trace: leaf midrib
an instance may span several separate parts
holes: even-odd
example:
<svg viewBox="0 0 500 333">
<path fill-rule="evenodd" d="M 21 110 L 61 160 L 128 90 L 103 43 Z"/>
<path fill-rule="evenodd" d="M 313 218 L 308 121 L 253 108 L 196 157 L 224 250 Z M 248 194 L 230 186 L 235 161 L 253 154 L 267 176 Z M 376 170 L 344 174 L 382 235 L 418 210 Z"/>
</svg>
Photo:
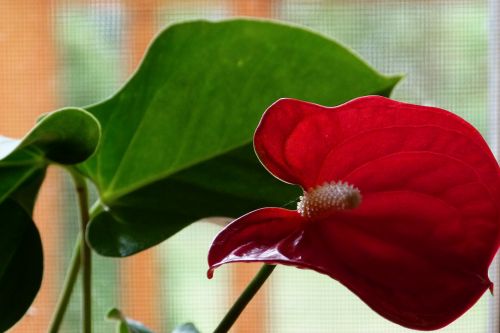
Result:
<svg viewBox="0 0 500 333">
<path fill-rule="evenodd" d="M 20 178 L 19 179 L 9 190 L 2 195 L 0 197 L 0 203 L 2 202 L 12 193 L 18 188 L 38 170 L 42 168 L 35 165 L 34 166 L 34 167 L 24 174 L 24 176 Z"/>
<path fill-rule="evenodd" d="M 111 192 L 108 190 L 103 192 L 101 197 L 103 202 L 107 204 L 111 204 L 115 200 L 123 196 L 159 180 L 166 178 L 174 174 L 181 172 L 190 168 L 221 156 L 249 144 L 254 140 L 250 139 L 238 145 L 228 147 L 227 149 L 221 150 L 211 155 L 209 155 L 181 166 L 177 169 L 174 170 L 170 169 L 151 178 L 147 178 L 142 181 L 127 187 L 125 187 L 120 190 Z"/>
</svg>

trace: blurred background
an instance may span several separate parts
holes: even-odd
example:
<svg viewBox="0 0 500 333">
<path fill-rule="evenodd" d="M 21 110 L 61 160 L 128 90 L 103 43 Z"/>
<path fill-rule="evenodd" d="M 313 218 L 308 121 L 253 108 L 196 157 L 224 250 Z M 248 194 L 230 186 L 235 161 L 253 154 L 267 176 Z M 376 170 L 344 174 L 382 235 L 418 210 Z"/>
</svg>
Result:
<svg viewBox="0 0 500 333">
<path fill-rule="evenodd" d="M 33 125 L 38 115 L 65 106 L 83 106 L 100 101 L 119 89 L 136 67 L 153 36 L 166 25 L 182 20 L 203 18 L 216 20 L 237 16 L 249 16 L 279 19 L 311 28 L 335 39 L 351 48 L 380 71 L 389 74 L 405 73 L 406 77 L 397 87 L 392 96 L 398 100 L 441 107 L 455 112 L 471 122 L 489 139 L 496 139 L 497 77 L 497 26 L 492 13 L 499 13 L 495 0 L 382 0 L 330 0 L 268 0 L 91 0 L 0 0 L 0 134 L 19 138 Z M 103 319 L 110 307 L 119 307 L 129 316 L 141 321 L 158 333 L 171 331 L 174 326 L 191 321 L 203 332 L 211 332 L 259 267 L 243 264 L 220 268 L 212 281 L 206 278 L 206 255 L 210 242 L 221 227 L 199 221 L 154 249 L 123 260 L 109 259 L 94 255 L 94 312 L 95 332 L 114 332 L 114 323 Z M 339 332 L 343 333 L 410 332 L 378 316 L 338 282 L 313 272 L 280 267 L 244 313 L 232 332 L 315 333 Z M 70 179 L 58 169 L 51 169 L 42 190 L 35 216 L 42 235 L 45 254 L 45 273 L 41 292 L 23 320 L 8 332 L 46 332 L 54 308 L 77 233 L 76 201 Z M 468 313 L 440 332 L 499 333 L 498 292 L 495 299 L 488 292 Z M 79 333 L 80 311 L 80 294 L 76 290 L 61 332 Z"/>
</svg>

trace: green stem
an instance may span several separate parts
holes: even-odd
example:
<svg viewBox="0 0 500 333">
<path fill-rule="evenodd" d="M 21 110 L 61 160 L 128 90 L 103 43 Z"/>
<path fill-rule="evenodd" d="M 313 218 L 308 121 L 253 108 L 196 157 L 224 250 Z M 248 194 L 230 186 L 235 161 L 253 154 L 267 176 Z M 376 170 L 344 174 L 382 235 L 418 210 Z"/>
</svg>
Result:
<svg viewBox="0 0 500 333">
<path fill-rule="evenodd" d="M 81 235 L 79 235 L 75 245 L 67 274 L 64 283 L 62 292 L 57 304 L 56 311 L 52 319 L 48 332 L 51 333 L 57 333 L 59 330 L 67 308 L 72 293 L 77 279 L 81 261 L 81 255 L 80 251 L 81 247 Z"/>
<path fill-rule="evenodd" d="M 80 232 L 82 236 L 81 249 L 82 284 L 82 333 L 92 333 L 92 327 L 91 304 L 91 298 L 92 294 L 91 289 L 91 274 L 92 270 L 91 255 L 91 251 L 85 240 L 85 234 L 89 218 L 88 195 L 87 185 L 85 180 L 75 169 L 70 169 L 71 174 L 73 177 L 78 198 L 80 213 Z"/>
<path fill-rule="evenodd" d="M 239 316 L 267 279 L 270 275 L 276 266 L 274 265 L 269 265 L 265 264 L 260 270 L 257 274 L 230 309 L 214 331 L 214 333 L 227 333 L 234 323 L 235 323 Z"/>
</svg>

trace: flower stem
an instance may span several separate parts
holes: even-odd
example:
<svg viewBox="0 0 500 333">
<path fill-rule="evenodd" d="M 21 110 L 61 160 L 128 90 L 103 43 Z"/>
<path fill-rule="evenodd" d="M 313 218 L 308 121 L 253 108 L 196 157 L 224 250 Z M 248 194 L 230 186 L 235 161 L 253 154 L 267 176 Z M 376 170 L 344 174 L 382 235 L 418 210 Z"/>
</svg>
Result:
<svg viewBox="0 0 500 333">
<path fill-rule="evenodd" d="M 82 238 L 81 245 L 81 252 L 82 282 L 82 333 L 91 333 L 92 329 L 91 300 L 92 293 L 91 292 L 91 274 L 92 272 L 91 251 L 85 240 L 85 232 L 89 219 L 88 194 L 86 181 L 76 170 L 70 169 L 71 174 L 73 177 L 78 198 L 80 213 L 80 233 Z"/>
<path fill-rule="evenodd" d="M 81 235 L 79 235 L 74 248 L 71 259 L 69 268 L 64 282 L 63 291 L 59 299 L 57 304 L 56 311 L 51 321 L 48 332 L 51 333 L 57 333 L 59 330 L 67 308 L 72 293 L 77 279 L 81 261 L 81 252 L 80 254 L 82 238 Z"/>
<path fill-rule="evenodd" d="M 229 330 L 236 321 L 245 308 L 261 287 L 270 275 L 276 266 L 274 265 L 269 265 L 265 264 L 260 270 L 243 292 L 227 313 L 213 333 L 225 333 L 229 331 Z"/>
</svg>

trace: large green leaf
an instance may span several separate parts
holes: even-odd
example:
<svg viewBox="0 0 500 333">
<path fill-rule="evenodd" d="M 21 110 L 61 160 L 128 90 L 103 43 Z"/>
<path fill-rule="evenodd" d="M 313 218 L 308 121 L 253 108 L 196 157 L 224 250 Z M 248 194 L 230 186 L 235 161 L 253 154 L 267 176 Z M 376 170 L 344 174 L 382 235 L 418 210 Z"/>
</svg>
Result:
<svg viewBox="0 0 500 333">
<path fill-rule="evenodd" d="M 42 247 L 39 233 L 27 212 L 10 198 L 0 204 L 0 332 L 4 332 L 19 320 L 28 309 L 39 289 L 41 283 L 43 267 Z"/>
<path fill-rule="evenodd" d="M 46 168 L 50 163 L 73 164 L 86 160 L 96 150 L 100 136 L 100 126 L 94 116 L 81 109 L 70 108 L 61 110 L 45 115 L 22 140 L 17 140 L 0 137 L 0 332 L 4 331 L 15 323 L 26 312 L 40 287 L 43 263 L 42 247 L 38 232 L 30 216 L 32 212 L 37 194 L 44 177 Z"/>
<path fill-rule="evenodd" d="M 335 105 L 361 95 L 389 93 L 399 78 L 380 75 L 348 50 L 331 40 L 301 28 L 266 21 L 232 20 L 221 22 L 196 21 L 171 26 L 160 34 L 150 47 L 141 66 L 127 84 L 114 97 L 86 109 L 97 117 L 103 127 L 102 143 L 95 156 L 80 167 L 98 186 L 103 209 L 91 221 L 87 236 L 94 249 L 99 253 L 110 256 L 126 256 L 153 246 L 199 218 L 210 216 L 236 216 L 258 207 L 285 204 L 299 195 L 298 189 L 291 189 L 269 175 L 256 159 L 251 144 L 253 132 L 264 110 L 280 97 L 292 97 L 328 105 Z"/>
</svg>

